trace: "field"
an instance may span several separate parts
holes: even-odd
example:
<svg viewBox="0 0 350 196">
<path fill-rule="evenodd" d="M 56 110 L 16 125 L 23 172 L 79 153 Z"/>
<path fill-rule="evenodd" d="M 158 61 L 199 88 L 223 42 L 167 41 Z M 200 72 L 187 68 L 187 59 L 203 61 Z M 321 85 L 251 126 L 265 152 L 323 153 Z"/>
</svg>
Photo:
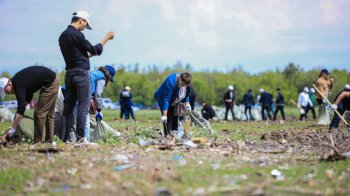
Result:
<svg viewBox="0 0 350 196">
<path fill-rule="evenodd" d="M 91 195 L 101 194 L 108 195 L 257 195 L 350 195 L 350 160 L 343 160 L 330 162 L 319 160 L 323 151 L 328 150 L 320 143 L 328 131 L 327 127 L 315 125 L 315 121 L 298 122 L 297 117 L 298 111 L 294 109 L 287 109 L 289 116 L 284 125 L 277 122 L 238 122 L 215 121 L 211 123 L 212 128 L 216 130 L 216 134 L 212 136 L 200 128 L 190 126 L 189 121 L 185 122 L 185 130 L 192 133 L 192 137 L 200 138 L 209 142 L 201 142 L 197 148 L 187 148 L 181 145 L 161 150 L 159 145 L 139 146 L 139 136 L 146 140 L 150 138 L 156 139 L 161 126 L 159 119 L 159 111 L 141 110 L 136 112 L 137 122 L 128 122 L 118 119 L 119 111 L 108 111 L 104 112 L 107 122 L 115 129 L 123 133 L 120 138 L 109 137 L 106 142 L 102 142 L 97 146 L 88 146 L 78 147 L 58 142 L 58 148 L 63 150 L 57 153 L 40 153 L 27 141 L 7 147 L 0 147 L 0 195 L 26 194 L 33 195 L 41 194 L 60 195 L 76 195 L 80 194 Z M 0 123 L 0 130 L 5 130 L 11 123 Z M 346 136 L 346 127 L 341 127 L 342 135 Z"/>
</svg>

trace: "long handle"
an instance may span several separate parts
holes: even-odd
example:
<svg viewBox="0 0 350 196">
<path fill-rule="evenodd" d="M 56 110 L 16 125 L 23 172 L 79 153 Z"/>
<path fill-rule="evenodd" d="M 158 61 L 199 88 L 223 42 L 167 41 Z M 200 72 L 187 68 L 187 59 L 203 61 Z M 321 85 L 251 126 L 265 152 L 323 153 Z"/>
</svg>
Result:
<svg viewBox="0 0 350 196">
<path fill-rule="evenodd" d="M 332 104 L 320 91 L 313 83 L 312 85 L 315 89 L 321 96 L 324 100 L 326 100 L 327 103 L 331 106 L 332 106 Z M 336 110 L 333 111 L 341 118 L 341 119 L 347 126 L 348 124 L 348 123 L 340 113 Z"/>
<path fill-rule="evenodd" d="M 292 102 L 297 108 L 298 106 L 298 104 L 292 99 L 290 99 L 291 104 Z"/>
</svg>

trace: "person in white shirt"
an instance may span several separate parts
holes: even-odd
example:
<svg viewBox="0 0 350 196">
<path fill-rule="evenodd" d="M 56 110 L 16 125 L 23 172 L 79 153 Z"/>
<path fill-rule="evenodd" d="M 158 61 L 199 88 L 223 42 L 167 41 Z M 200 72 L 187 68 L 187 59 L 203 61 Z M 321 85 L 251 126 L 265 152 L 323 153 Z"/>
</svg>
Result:
<svg viewBox="0 0 350 196">
<path fill-rule="evenodd" d="M 298 101 L 298 106 L 300 109 L 300 121 L 305 120 L 307 120 L 307 115 L 306 111 L 308 107 L 313 107 L 313 104 L 309 96 L 309 89 L 308 87 L 304 87 L 303 91 L 299 94 Z"/>
</svg>

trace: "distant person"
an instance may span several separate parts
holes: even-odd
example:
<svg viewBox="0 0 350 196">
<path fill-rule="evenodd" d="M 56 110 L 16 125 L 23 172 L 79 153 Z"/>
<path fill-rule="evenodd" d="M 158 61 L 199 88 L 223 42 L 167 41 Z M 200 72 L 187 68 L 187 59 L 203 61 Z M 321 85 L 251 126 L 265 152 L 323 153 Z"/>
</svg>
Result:
<svg viewBox="0 0 350 196">
<path fill-rule="evenodd" d="M 66 95 L 64 101 L 63 122 L 63 126 L 66 127 L 66 132 L 70 132 L 74 126 L 74 122 L 76 122 L 76 133 L 78 142 L 84 143 L 86 140 L 84 131 L 86 124 L 86 116 L 87 118 L 90 102 L 90 73 L 89 75 L 90 65 L 89 58 L 96 55 L 101 55 L 104 45 L 110 40 L 114 39 L 114 32 L 109 32 L 101 42 L 95 45 L 93 45 L 87 40 L 82 32 L 86 28 L 91 30 L 90 16 L 87 11 L 80 10 L 73 13 L 73 16 L 71 20 L 71 25 L 69 25 L 65 31 L 63 31 L 59 38 L 59 45 L 66 64 L 65 70 L 66 70 L 65 80 L 66 90 Z M 73 111 L 77 101 L 78 102 L 78 106 L 76 121 L 72 119 L 73 117 Z"/>
<path fill-rule="evenodd" d="M 324 97 L 329 98 L 330 94 L 330 89 L 334 88 L 333 87 L 334 80 L 333 76 L 328 77 L 330 74 L 328 70 L 326 69 L 322 69 L 319 75 L 319 77 L 317 81 L 316 82 L 316 86 Z M 318 124 L 329 125 L 330 123 L 330 116 L 329 112 L 327 108 L 328 103 L 324 100 L 323 99 L 319 92 L 316 99 L 319 105 L 319 117 Z"/>
<path fill-rule="evenodd" d="M 306 110 L 306 113 L 311 110 L 313 117 L 314 121 L 316 118 L 315 106 L 316 104 L 315 94 L 315 90 L 314 88 L 310 88 L 310 92 L 309 95 L 312 105 L 309 104 Z"/>
<path fill-rule="evenodd" d="M 125 111 L 125 105 L 123 101 L 125 100 L 122 98 L 122 92 L 126 89 L 124 88 L 128 85 L 124 85 L 123 88 L 119 93 L 119 98 L 120 110 L 120 114 L 119 118 L 122 119 L 123 119 Z"/>
<path fill-rule="evenodd" d="M 273 120 L 276 120 L 277 115 L 280 110 L 282 117 L 283 121 L 285 121 L 284 105 L 284 97 L 282 93 L 281 94 L 281 89 L 279 88 L 276 89 L 277 93 L 276 104 L 276 109 L 274 113 L 274 117 Z"/>
<path fill-rule="evenodd" d="M 245 115 L 247 120 L 251 121 L 253 120 L 251 110 L 252 108 L 255 104 L 254 97 L 252 93 L 252 90 L 250 89 L 249 88 L 246 94 L 245 93 L 243 99 L 243 103 L 245 107 Z M 249 118 L 248 116 L 249 113 Z M 248 111 L 248 115 L 247 113 Z"/>
<path fill-rule="evenodd" d="M 300 121 L 307 120 L 307 108 L 309 107 L 313 107 L 312 102 L 309 96 L 309 89 L 308 87 L 304 87 L 303 91 L 300 94 L 299 92 L 298 101 L 298 106 L 300 109 Z"/>
<path fill-rule="evenodd" d="M 128 116 L 132 115 L 131 116 L 134 121 L 136 120 L 135 117 L 132 106 L 133 104 L 131 100 L 132 98 L 131 88 L 129 86 L 125 86 L 124 90 L 122 91 L 120 95 L 121 97 L 120 99 L 122 100 L 124 107 L 124 112 L 125 120 L 127 120 L 131 117 Z"/>
<path fill-rule="evenodd" d="M 202 107 L 201 112 L 203 118 L 207 120 L 210 120 L 214 118 L 216 114 L 213 108 L 204 101 L 202 101 L 201 104 Z"/>
<path fill-rule="evenodd" d="M 273 95 L 267 92 L 265 92 L 265 90 L 261 88 L 260 91 L 260 97 L 259 102 L 261 106 L 261 110 L 262 120 L 267 120 L 265 113 L 266 111 L 269 120 L 270 118 L 271 120 L 271 108 L 270 108 L 273 96 Z"/>
<path fill-rule="evenodd" d="M 343 115 L 345 112 L 350 110 L 350 85 L 348 84 L 346 84 L 343 91 L 340 92 L 336 97 L 332 106 L 332 109 L 338 111 L 340 115 Z M 334 112 L 334 115 L 332 120 L 330 124 L 329 130 L 336 129 L 338 128 L 340 120 L 341 120 L 339 116 Z"/>
<path fill-rule="evenodd" d="M 226 92 L 223 97 L 226 109 L 225 116 L 224 120 L 228 121 L 228 112 L 231 111 L 232 116 L 232 120 L 234 120 L 234 110 L 235 100 L 235 96 L 233 92 L 234 91 L 234 87 L 231 85 L 229 85 Z"/>
<path fill-rule="evenodd" d="M 3 100 L 6 94 L 15 94 L 18 105 L 17 110 L 11 127 L 2 138 L 0 142 L 5 142 L 11 140 L 13 137 L 25 111 L 27 105 L 32 99 L 35 92 L 39 91 L 39 98 L 34 113 L 34 143 L 42 143 L 40 142 L 51 143 L 54 147 L 54 116 L 56 99 L 60 82 L 54 71 L 42 66 L 30 66 L 16 73 L 11 79 L 7 78 L 0 78 L 0 91 L 1 97 Z"/>
<path fill-rule="evenodd" d="M 173 131 L 177 131 L 179 126 L 181 126 L 181 122 L 179 122 L 179 117 L 184 115 L 187 110 L 192 110 L 189 101 L 190 87 L 192 80 L 192 75 L 187 72 L 182 73 L 174 73 L 168 76 L 165 80 L 156 91 L 153 98 L 157 99 L 158 103 L 161 113 L 161 122 L 163 123 L 165 131 L 164 136 L 168 135 Z"/>
</svg>

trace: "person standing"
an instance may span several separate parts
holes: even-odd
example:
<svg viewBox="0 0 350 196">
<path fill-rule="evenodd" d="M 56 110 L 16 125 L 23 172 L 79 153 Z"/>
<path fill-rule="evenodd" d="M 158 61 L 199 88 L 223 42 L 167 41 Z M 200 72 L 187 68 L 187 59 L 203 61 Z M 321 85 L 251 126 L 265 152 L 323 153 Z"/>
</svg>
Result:
<svg viewBox="0 0 350 196">
<path fill-rule="evenodd" d="M 122 119 L 123 119 L 125 112 L 125 105 L 123 101 L 125 100 L 122 98 L 122 92 L 126 89 L 124 88 L 128 85 L 124 85 L 123 89 L 119 92 L 119 96 L 120 100 L 119 98 L 120 109 L 120 113 L 119 118 Z"/>
<path fill-rule="evenodd" d="M 282 93 L 281 94 L 281 89 L 279 88 L 276 89 L 277 93 L 276 104 L 276 109 L 274 113 L 274 117 L 273 120 L 277 120 L 276 119 L 278 112 L 279 111 L 281 111 L 281 113 L 283 121 L 285 121 L 284 105 L 284 97 Z"/>
<path fill-rule="evenodd" d="M 232 120 L 234 120 L 234 110 L 235 100 L 235 96 L 233 92 L 234 88 L 232 85 L 229 85 L 227 90 L 223 97 L 226 109 L 225 116 L 224 120 L 228 121 L 228 112 L 231 111 L 232 116 Z"/>
<path fill-rule="evenodd" d="M 334 80 L 333 76 L 328 77 L 330 74 L 328 70 L 326 69 L 322 69 L 319 75 L 319 77 L 317 81 L 316 82 L 316 86 L 324 97 L 328 98 L 330 94 L 330 89 L 334 88 L 333 87 Z M 320 106 L 319 109 L 319 119 L 318 124 L 329 125 L 330 123 L 330 117 L 329 112 L 327 108 L 327 103 L 325 100 L 324 101 L 322 97 L 318 92 L 316 100 Z"/>
<path fill-rule="evenodd" d="M 179 120 L 179 117 L 184 115 L 186 111 L 192 110 L 189 101 L 190 87 L 192 80 L 192 75 L 187 72 L 183 73 L 174 73 L 168 76 L 165 80 L 155 92 L 154 97 L 158 102 L 159 107 L 161 112 L 161 121 L 164 126 L 164 134 L 165 136 L 169 134 L 173 131 L 177 131 L 179 127 L 183 126 Z"/>
<path fill-rule="evenodd" d="M 245 115 L 247 120 L 251 121 L 253 120 L 251 110 L 252 108 L 255 104 L 254 97 L 252 93 L 252 90 L 250 89 L 249 88 L 246 94 L 245 93 L 243 99 L 243 103 L 245 107 Z M 249 114 L 249 119 L 247 113 L 247 111 Z"/>
<path fill-rule="evenodd" d="M 87 11 L 80 10 L 74 13 L 70 24 L 65 31 L 63 31 L 59 38 L 59 45 L 66 65 L 65 69 L 66 73 L 65 77 L 66 93 L 64 101 L 63 122 L 63 126 L 66 127 L 66 136 L 73 130 L 74 124 L 73 116 L 72 113 L 77 101 L 78 105 L 76 124 L 76 131 L 77 141 L 82 142 L 87 141 L 83 139 L 85 136 L 84 131 L 86 124 L 86 117 L 88 113 L 90 101 L 90 83 L 89 74 L 90 66 L 89 57 L 97 55 L 101 55 L 104 45 L 110 40 L 114 38 L 114 32 L 109 32 L 101 42 L 95 45 L 93 45 L 87 40 L 82 32 L 85 28 L 91 30 L 90 16 Z M 69 140 L 71 139 L 66 137 L 65 140 Z"/>
<path fill-rule="evenodd" d="M 312 105 L 309 104 L 306 110 L 306 112 L 307 114 L 309 110 L 311 110 L 313 117 L 314 121 L 316 119 L 315 106 L 315 90 L 314 88 L 310 88 L 310 92 L 309 95 Z"/>
<path fill-rule="evenodd" d="M 207 120 L 209 120 L 213 119 L 213 116 L 214 118 L 216 114 L 215 113 L 214 109 L 204 101 L 202 101 L 201 104 L 202 107 L 201 112 L 203 118 Z"/>
<path fill-rule="evenodd" d="M 303 91 L 299 94 L 298 99 L 298 108 L 300 108 L 300 121 L 307 120 L 307 108 L 309 107 L 313 107 L 311 100 L 309 96 L 309 89 L 308 87 L 304 87 Z"/>
<path fill-rule="evenodd" d="M 131 88 L 129 86 L 125 86 L 124 90 L 120 93 L 120 100 L 122 100 L 124 107 L 124 112 L 125 120 L 129 120 L 130 116 L 129 118 L 130 114 L 131 116 L 134 121 L 136 120 L 135 117 L 132 106 L 133 104 L 131 100 L 132 98 Z"/>
<path fill-rule="evenodd" d="M 262 120 L 267 120 L 265 113 L 266 111 L 269 120 L 270 118 L 271 120 L 271 110 L 270 106 L 272 101 L 273 95 L 267 92 L 265 92 L 265 90 L 261 88 L 260 91 L 260 97 L 259 102 L 261 106 L 261 112 Z"/>
<path fill-rule="evenodd" d="M 332 106 L 332 109 L 338 111 L 340 115 L 343 115 L 345 111 L 350 110 L 350 96 L 349 98 L 350 92 L 350 85 L 348 84 L 346 84 L 344 90 L 339 93 L 336 97 Z M 332 120 L 330 124 L 329 130 L 336 129 L 338 128 L 340 120 L 341 120 L 339 116 L 334 112 L 334 115 Z"/>
<path fill-rule="evenodd" d="M 16 73 L 11 79 L 5 78 L 0 78 L 0 91 L 1 97 L 3 100 L 6 94 L 15 94 L 18 105 L 14 120 L 10 129 L 5 134 L 1 141 L 9 141 L 14 136 L 17 127 L 24 114 L 27 105 L 32 99 L 35 92 L 40 90 L 39 98 L 34 113 L 34 143 L 40 143 L 44 141 L 50 143 L 54 146 L 54 116 L 56 99 L 60 83 L 54 71 L 42 66 L 30 66 Z"/>
</svg>

